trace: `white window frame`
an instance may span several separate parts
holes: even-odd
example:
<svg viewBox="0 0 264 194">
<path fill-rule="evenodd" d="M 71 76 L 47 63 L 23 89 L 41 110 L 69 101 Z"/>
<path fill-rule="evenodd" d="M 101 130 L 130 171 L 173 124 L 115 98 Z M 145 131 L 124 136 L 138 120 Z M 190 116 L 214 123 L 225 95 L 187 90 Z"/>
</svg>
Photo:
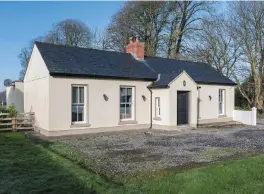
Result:
<svg viewBox="0 0 264 194">
<path fill-rule="evenodd" d="M 134 115 L 135 111 L 135 87 L 133 86 L 120 86 L 119 93 L 120 98 L 119 103 L 119 117 L 120 121 L 128 121 L 135 120 L 135 113 Z M 127 88 L 128 90 L 128 88 L 132 89 L 132 96 L 131 103 L 123 102 L 121 102 L 121 89 L 123 88 Z M 131 104 L 131 118 L 121 119 L 120 106 L 122 104 Z"/>
<path fill-rule="evenodd" d="M 71 95 L 72 97 L 72 92 L 74 87 L 80 88 L 80 87 L 84 88 L 84 103 L 73 103 L 71 99 L 71 123 L 74 124 L 82 124 L 87 123 L 87 86 L 85 85 L 72 85 L 71 88 Z M 83 116 L 84 117 L 83 121 L 72 121 L 72 106 L 74 105 L 83 105 L 84 108 L 83 113 L 84 111 Z M 79 99 L 79 91 L 78 94 L 77 99 Z"/>
<path fill-rule="evenodd" d="M 219 91 L 218 98 L 219 96 L 218 102 L 218 108 L 219 112 L 218 110 L 219 115 L 225 115 L 225 89 L 219 89 Z M 219 110 L 220 105 L 221 103 L 222 111 L 220 114 L 220 108 Z M 220 97 L 221 94 L 223 96 Z"/>
<path fill-rule="evenodd" d="M 161 116 L 160 112 L 161 114 L 160 105 L 160 97 L 155 97 L 155 117 L 159 117 Z"/>
</svg>

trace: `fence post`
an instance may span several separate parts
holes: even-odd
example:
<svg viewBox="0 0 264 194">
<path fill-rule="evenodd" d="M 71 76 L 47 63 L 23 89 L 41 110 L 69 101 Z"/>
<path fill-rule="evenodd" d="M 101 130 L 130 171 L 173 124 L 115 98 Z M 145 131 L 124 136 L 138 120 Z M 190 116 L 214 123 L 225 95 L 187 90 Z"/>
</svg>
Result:
<svg viewBox="0 0 264 194">
<path fill-rule="evenodd" d="M 12 130 L 15 131 L 16 131 L 17 125 L 17 121 L 16 117 L 13 117 L 12 120 Z"/>
<path fill-rule="evenodd" d="M 257 122 L 257 108 L 253 107 L 252 108 L 251 116 L 252 118 L 251 119 L 252 123 L 251 124 L 255 126 Z"/>
</svg>

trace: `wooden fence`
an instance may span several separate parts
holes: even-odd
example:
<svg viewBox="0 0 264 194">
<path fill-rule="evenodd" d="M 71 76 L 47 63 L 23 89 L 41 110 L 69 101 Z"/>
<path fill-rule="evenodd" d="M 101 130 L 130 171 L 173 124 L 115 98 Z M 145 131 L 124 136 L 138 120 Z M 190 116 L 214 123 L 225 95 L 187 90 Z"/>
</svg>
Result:
<svg viewBox="0 0 264 194">
<path fill-rule="evenodd" d="M 29 130 L 33 130 L 34 128 L 34 113 L 19 113 L 15 118 L 11 118 L 8 113 L 0 113 L 0 131 L 18 131 Z"/>
</svg>

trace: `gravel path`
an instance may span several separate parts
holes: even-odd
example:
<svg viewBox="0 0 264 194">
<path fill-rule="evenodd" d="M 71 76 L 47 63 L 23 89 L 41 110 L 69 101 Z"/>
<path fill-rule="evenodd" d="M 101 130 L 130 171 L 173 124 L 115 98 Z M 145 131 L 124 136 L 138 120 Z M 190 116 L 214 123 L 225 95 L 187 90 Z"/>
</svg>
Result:
<svg viewBox="0 0 264 194">
<path fill-rule="evenodd" d="M 260 121 L 257 127 L 250 126 L 224 129 L 200 129 L 186 132 L 147 131 L 122 132 L 114 133 L 92 135 L 76 138 L 64 139 L 58 140 L 70 145 L 79 150 L 83 153 L 83 157 L 93 161 L 100 166 L 100 171 L 112 174 L 129 174 L 141 171 L 152 171 L 179 168 L 191 166 L 195 164 L 201 164 L 234 157 L 264 153 L 264 121 Z"/>
</svg>

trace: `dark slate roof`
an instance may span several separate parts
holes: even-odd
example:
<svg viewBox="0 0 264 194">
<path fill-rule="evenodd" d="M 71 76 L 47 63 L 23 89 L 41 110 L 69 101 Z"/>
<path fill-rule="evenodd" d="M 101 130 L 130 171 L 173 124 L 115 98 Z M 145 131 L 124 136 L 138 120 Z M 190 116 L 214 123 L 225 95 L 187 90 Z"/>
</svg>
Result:
<svg viewBox="0 0 264 194">
<path fill-rule="evenodd" d="M 156 57 L 146 57 L 145 60 L 149 65 L 152 69 L 162 76 L 162 73 L 166 75 L 171 73 L 172 72 L 180 71 L 184 70 L 196 83 L 201 84 L 209 84 L 230 85 L 236 85 L 236 83 L 235 83 L 217 71 L 212 67 L 205 63 L 186 61 L 172 59 L 168 59 Z M 167 76 L 167 86 L 174 78 Z"/>
<path fill-rule="evenodd" d="M 186 71 L 195 82 L 201 84 L 237 85 L 235 83 L 215 70 L 207 64 L 202 63 L 178 60 L 153 57 L 145 57 L 144 61 L 137 60 L 130 54 L 117 52 L 105 51 L 93 49 L 81 48 L 57 45 L 47 43 L 35 42 L 35 43 L 41 54 L 46 64 L 49 71 L 52 76 L 65 76 L 88 77 L 98 77 L 120 79 L 146 80 L 150 81 L 154 81 L 158 78 L 158 74 L 160 74 L 160 80 L 152 84 L 151 87 L 167 87 L 170 82 L 182 71 Z"/>
<path fill-rule="evenodd" d="M 156 82 L 155 80 L 149 87 L 150 88 L 164 88 L 168 87 L 168 84 L 184 71 L 182 70 L 178 70 L 180 71 L 174 71 L 170 73 L 166 73 L 160 74 Z"/>
<path fill-rule="evenodd" d="M 155 57 L 146 57 L 145 60 L 154 71 L 161 75 L 167 81 L 163 81 L 163 87 L 168 86 L 168 85 L 175 77 L 173 79 L 173 76 L 167 76 L 169 75 L 173 72 L 181 72 L 183 69 L 196 83 L 201 84 L 209 84 L 230 85 L 237 85 L 232 81 L 224 76 L 206 63 L 194 62 L 178 60 L 161 58 Z"/>
<path fill-rule="evenodd" d="M 91 77 L 100 77 L 119 78 L 141 80 L 148 80 L 153 81 L 157 79 L 157 74 L 153 71 L 151 71 L 147 65 L 135 59 L 131 54 L 98 50 L 94 49 L 90 49 L 64 46 L 38 42 L 35 43 L 43 58 L 51 75 L 59 75 Z"/>
</svg>

